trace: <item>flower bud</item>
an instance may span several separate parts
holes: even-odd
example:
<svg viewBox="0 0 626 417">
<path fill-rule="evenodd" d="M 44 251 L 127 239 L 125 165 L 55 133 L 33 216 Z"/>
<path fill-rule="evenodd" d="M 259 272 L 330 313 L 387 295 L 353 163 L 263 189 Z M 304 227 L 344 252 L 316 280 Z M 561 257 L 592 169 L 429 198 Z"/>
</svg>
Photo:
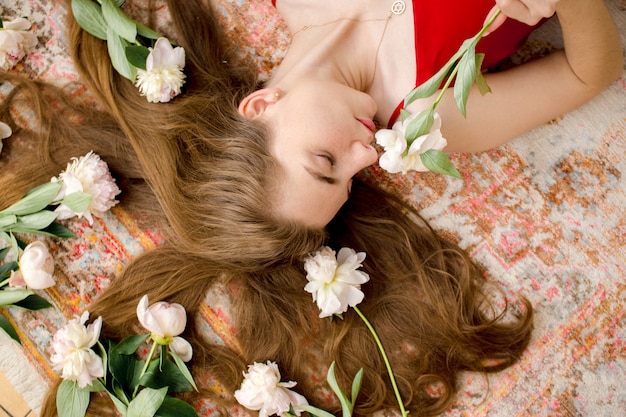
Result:
<svg viewBox="0 0 626 417">
<path fill-rule="evenodd" d="M 140 323 L 146 330 L 150 331 L 154 340 L 160 344 L 170 344 L 174 338 L 183 332 L 186 326 L 187 317 L 185 309 L 179 304 L 174 303 L 172 304 L 161 301 L 149 306 L 148 296 L 144 294 L 137 307 L 137 315 Z"/>
<path fill-rule="evenodd" d="M 19 261 L 19 274 L 28 288 L 37 290 L 47 288 L 55 285 L 53 274 L 55 265 L 53 257 L 50 254 L 46 245 L 40 241 L 35 241 L 26 247 Z"/>
</svg>

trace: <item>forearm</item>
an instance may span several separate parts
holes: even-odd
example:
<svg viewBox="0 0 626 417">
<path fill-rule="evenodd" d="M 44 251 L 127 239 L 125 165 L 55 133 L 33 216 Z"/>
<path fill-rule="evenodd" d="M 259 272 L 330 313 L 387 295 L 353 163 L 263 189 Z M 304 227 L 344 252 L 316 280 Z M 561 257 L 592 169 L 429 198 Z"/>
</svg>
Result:
<svg viewBox="0 0 626 417">
<path fill-rule="evenodd" d="M 600 90 L 620 76 L 623 70 L 623 52 L 618 30 L 603 0 L 561 0 L 556 7 L 556 13 L 562 28 L 565 51 L 565 55 L 571 70 L 584 86 L 588 87 L 591 92 Z"/>
</svg>

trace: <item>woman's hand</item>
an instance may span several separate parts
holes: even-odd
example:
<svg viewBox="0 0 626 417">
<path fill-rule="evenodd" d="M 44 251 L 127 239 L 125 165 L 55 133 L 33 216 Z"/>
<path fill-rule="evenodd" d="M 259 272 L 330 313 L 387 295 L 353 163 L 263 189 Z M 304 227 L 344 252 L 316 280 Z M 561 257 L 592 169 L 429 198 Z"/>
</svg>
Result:
<svg viewBox="0 0 626 417">
<path fill-rule="evenodd" d="M 534 25 L 540 22 L 542 19 L 551 17 L 555 13 L 557 4 L 560 0 L 496 0 L 496 4 L 486 16 L 485 23 L 493 14 L 499 8 L 502 12 L 496 19 L 486 33 L 490 33 L 494 31 L 503 24 L 506 18 L 511 18 L 530 25 Z"/>
<path fill-rule="evenodd" d="M 469 95 L 467 118 L 463 118 L 457 110 L 452 93 L 446 94 L 437 109 L 444 121 L 442 132 L 448 141 L 447 151 L 478 151 L 492 148 L 560 115 L 570 111 L 591 99 L 623 73 L 624 58 L 619 32 L 604 0 L 495 0 L 509 18 L 522 19 L 531 24 L 556 12 L 561 27 L 564 49 L 504 71 L 486 74 L 485 78 L 493 92 L 482 97 L 475 88 Z M 498 36 L 497 32 L 489 36 Z"/>
</svg>

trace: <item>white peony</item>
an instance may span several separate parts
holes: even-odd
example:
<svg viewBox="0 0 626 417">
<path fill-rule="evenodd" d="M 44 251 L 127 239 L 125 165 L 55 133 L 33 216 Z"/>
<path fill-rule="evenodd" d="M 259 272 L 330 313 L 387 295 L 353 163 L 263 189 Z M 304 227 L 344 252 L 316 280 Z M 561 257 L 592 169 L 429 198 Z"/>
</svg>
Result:
<svg viewBox="0 0 626 417">
<path fill-rule="evenodd" d="M 259 411 L 259 417 L 264 417 L 272 415 L 287 416 L 291 405 L 298 416 L 299 415 L 298 406 L 303 405 L 308 405 L 306 398 L 299 394 L 289 389 L 295 386 L 296 382 L 292 381 L 288 382 L 280 382 L 281 376 L 277 364 L 268 360 L 266 364 L 260 363 L 256 363 L 248 366 L 248 372 L 244 374 L 244 379 L 239 390 L 235 391 L 234 396 L 240 404 L 249 409 Z"/>
<path fill-rule="evenodd" d="M 136 85 L 139 89 L 142 96 L 146 96 L 147 100 L 153 103 L 164 102 L 168 102 L 181 92 L 181 88 L 184 83 L 185 76 L 182 70 L 185 65 L 185 50 L 181 47 L 173 48 L 168 39 L 161 37 L 155 43 L 154 48 L 149 48 L 150 52 L 146 61 L 146 70 L 138 69 L 137 74 Z"/>
<path fill-rule="evenodd" d="M 405 172 L 412 170 L 424 172 L 429 170 L 423 163 L 421 159 L 421 154 L 432 149 L 441 151 L 447 144 L 447 140 L 441 135 L 441 118 L 438 113 L 434 113 L 434 121 L 430 130 L 427 134 L 417 137 L 408 147 L 407 152 L 406 129 L 408 125 L 419 113 L 414 113 L 405 120 L 395 122 L 391 129 L 382 129 L 377 132 L 375 136 L 377 143 L 382 146 L 384 151 L 379 160 L 379 164 L 382 168 L 391 173 Z"/>
<path fill-rule="evenodd" d="M 355 306 L 363 300 L 364 296 L 359 287 L 370 279 L 367 273 L 358 270 L 366 256 L 364 252 L 357 253 L 349 248 L 341 248 L 336 258 L 334 251 L 328 247 L 324 247 L 305 258 L 304 268 L 307 273 L 306 277 L 308 281 L 304 289 L 312 295 L 321 311 L 319 317 L 327 317 L 345 312 L 349 306 Z"/>
<path fill-rule="evenodd" d="M 28 50 L 37 44 L 37 38 L 35 34 L 28 31 L 31 27 L 31 23 L 26 18 L 20 17 L 8 22 L 3 21 L 0 31 L 0 70 L 8 70 L 17 64 L 26 54 Z"/>
<path fill-rule="evenodd" d="M 61 373 L 61 378 L 76 381 L 81 388 L 92 384 L 94 380 L 104 376 L 103 360 L 91 349 L 99 338 L 103 318 L 99 317 L 94 322 L 85 327 L 85 324 L 89 317 L 89 312 L 84 312 L 80 318 L 77 317 L 71 320 L 55 334 L 51 346 L 53 353 L 51 360 L 54 371 Z"/>
<path fill-rule="evenodd" d="M 53 276 L 55 265 L 54 259 L 50 254 L 47 246 L 42 241 L 35 241 L 26 246 L 19 260 L 19 269 L 11 273 L 10 281 L 9 282 L 11 286 L 18 287 L 27 286 L 28 288 L 38 290 L 47 288 L 56 284 Z"/>
<path fill-rule="evenodd" d="M 149 306 L 149 300 L 146 294 L 141 299 L 137 307 L 137 315 L 140 323 L 146 330 L 150 331 L 153 339 L 160 344 L 171 344 L 174 338 L 183 332 L 186 326 L 187 319 L 186 312 L 183 306 L 177 303 L 157 302 Z"/>
<path fill-rule="evenodd" d="M 93 216 L 100 217 L 119 202 L 114 197 L 121 192 L 111 175 L 107 165 L 96 153 L 90 152 L 81 158 L 73 158 L 72 162 L 68 163 L 66 170 L 61 173 L 58 178 L 53 178 L 52 182 L 62 182 L 62 187 L 55 200 L 59 201 L 73 193 L 80 192 L 92 195 L 89 204 L 85 211 L 77 213 L 65 204 L 60 204 L 55 211 L 58 215 L 57 219 L 61 220 L 70 218 L 75 216 L 88 218 L 89 224 L 93 224 Z"/>
</svg>

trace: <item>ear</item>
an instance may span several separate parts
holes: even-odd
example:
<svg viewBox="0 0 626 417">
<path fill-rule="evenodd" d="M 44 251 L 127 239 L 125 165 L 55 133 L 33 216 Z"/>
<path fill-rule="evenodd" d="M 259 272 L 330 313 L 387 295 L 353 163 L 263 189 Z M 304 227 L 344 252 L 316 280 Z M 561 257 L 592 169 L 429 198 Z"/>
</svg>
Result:
<svg viewBox="0 0 626 417">
<path fill-rule="evenodd" d="M 252 93 L 245 97 L 238 106 L 238 110 L 240 114 L 247 118 L 253 119 L 263 114 L 268 107 L 273 104 L 276 103 L 281 96 L 281 90 L 277 88 L 263 88 Z"/>
</svg>

